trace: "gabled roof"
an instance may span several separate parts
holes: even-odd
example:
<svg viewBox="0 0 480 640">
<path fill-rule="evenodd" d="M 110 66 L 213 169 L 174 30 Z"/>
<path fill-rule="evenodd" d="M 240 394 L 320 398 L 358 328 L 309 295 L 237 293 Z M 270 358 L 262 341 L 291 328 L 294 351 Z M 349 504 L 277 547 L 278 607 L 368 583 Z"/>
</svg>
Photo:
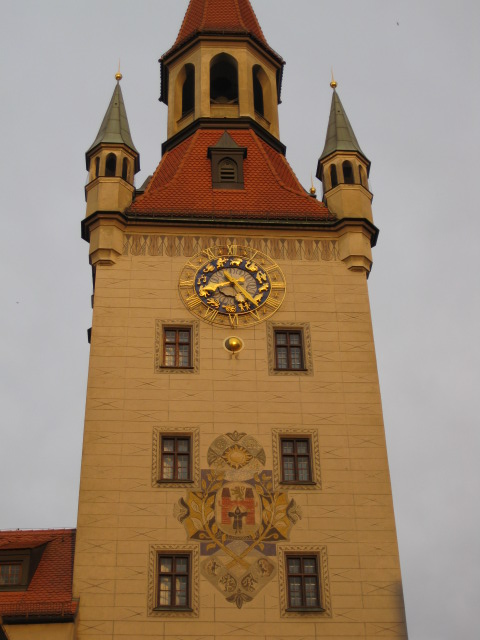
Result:
<svg viewBox="0 0 480 640">
<path fill-rule="evenodd" d="M 353 151 L 359 153 L 369 162 L 360 147 L 340 99 L 335 89 L 332 96 L 331 108 L 324 149 L 320 157 L 320 160 L 337 151 Z"/>
<path fill-rule="evenodd" d="M 139 195 L 126 212 L 128 216 L 150 216 L 161 219 L 176 218 L 218 219 L 259 220 L 304 220 L 326 222 L 335 219 L 324 204 L 312 197 L 303 189 L 284 156 L 268 144 L 251 129 L 227 129 L 235 144 L 248 150 L 243 162 L 244 190 L 213 189 L 212 182 L 211 162 L 208 158 L 208 149 L 218 143 L 221 138 L 225 141 L 225 132 L 219 129 L 200 129 L 165 153 L 143 195 Z"/>
<path fill-rule="evenodd" d="M 109 144 L 124 144 L 137 154 L 139 154 L 135 147 L 131 135 L 125 105 L 119 81 L 117 81 L 112 97 L 95 140 L 86 153 L 87 159 L 87 169 L 88 171 L 89 155 L 100 143 Z"/>
<path fill-rule="evenodd" d="M 26 590 L 20 591 L 12 591 L 0 590 L 0 616 L 6 623 L 10 619 L 36 621 L 40 622 L 50 620 L 72 620 L 77 610 L 77 603 L 73 601 L 72 594 L 73 562 L 75 543 L 75 529 L 58 529 L 57 530 L 9 531 L 0 531 L 0 551 L 13 552 L 36 548 L 46 545 Z"/>
</svg>

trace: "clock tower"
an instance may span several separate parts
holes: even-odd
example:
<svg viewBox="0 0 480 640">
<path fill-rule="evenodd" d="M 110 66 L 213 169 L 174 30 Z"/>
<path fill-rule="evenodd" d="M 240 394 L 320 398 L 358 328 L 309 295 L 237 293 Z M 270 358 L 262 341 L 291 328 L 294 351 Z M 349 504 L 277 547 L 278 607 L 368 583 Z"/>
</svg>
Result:
<svg viewBox="0 0 480 640">
<path fill-rule="evenodd" d="M 87 152 L 87 214 L 82 224 L 82 236 L 88 242 L 95 286 L 74 576 L 74 596 L 80 599 L 75 631 L 78 639 L 165 638 L 223 639 L 234 634 L 261 640 L 284 639 L 406 637 L 399 562 L 367 286 L 378 231 L 373 222 L 368 177 L 371 164 L 360 148 L 333 82 L 332 107 L 317 174 L 324 187 L 323 200 L 301 186 L 286 159 L 278 118 L 284 60 L 269 45 L 248 0 L 190 0 L 177 39 L 161 59 L 161 99 L 168 107 L 167 135 L 158 167 L 140 189 L 133 186 L 140 158 L 133 142 L 120 85 L 120 74 L 97 137 Z"/>
</svg>

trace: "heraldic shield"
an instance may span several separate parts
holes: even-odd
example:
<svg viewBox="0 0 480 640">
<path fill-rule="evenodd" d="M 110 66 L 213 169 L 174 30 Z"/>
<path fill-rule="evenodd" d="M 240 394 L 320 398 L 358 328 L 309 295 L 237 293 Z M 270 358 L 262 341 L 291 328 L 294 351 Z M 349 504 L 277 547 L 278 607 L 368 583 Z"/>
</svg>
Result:
<svg viewBox="0 0 480 640">
<path fill-rule="evenodd" d="M 201 490 L 188 492 L 175 507 L 175 515 L 185 528 L 189 539 L 199 541 L 201 554 L 204 558 L 201 564 L 202 574 L 231 602 L 240 608 L 252 600 L 277 573 L 276 543 L 289 539 L 290 531 L 301 516 L 300 509 L 293 499 L 289 499 L 286 492 L 275 490 L 271 471 L 261 470 L 266 460 L 264 450 L 253 437 L 235 431 L 219 437 L 211 445 L 207 458 L 211 468 L 201 472 Z"/>
</svg>

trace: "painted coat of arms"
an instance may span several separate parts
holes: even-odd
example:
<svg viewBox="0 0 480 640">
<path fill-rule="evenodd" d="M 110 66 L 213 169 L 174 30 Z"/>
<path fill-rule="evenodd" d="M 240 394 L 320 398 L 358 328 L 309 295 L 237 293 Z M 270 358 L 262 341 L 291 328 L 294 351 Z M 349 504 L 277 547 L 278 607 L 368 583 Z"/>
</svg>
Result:
<svg viewBox="0 0 480 640">
<path fill-rule="evenodd" d="M 251 601 L 277 573 L 276 544 L 281 541 L 288 540 L 291 529 L 301 516 L 300 509 L 293 499 L 289 499 L 286 492 L 274 490 L 272 472 L 263 470 L 266 459 L 264 450 L 253 437 L 237 431 L 220 436 L 211 444 L 207 457 L 210 469 L 202 471 L 201 490 L 188 492 L 185 499 L 181 499 L 175 509 L 175 515 L 184 526 L 190 539 L 200 541 L 201 554 L 204 558 L 201 564 L 202 574 L 232 603 L 241 608 L 243 604 Z"/>
</svg>

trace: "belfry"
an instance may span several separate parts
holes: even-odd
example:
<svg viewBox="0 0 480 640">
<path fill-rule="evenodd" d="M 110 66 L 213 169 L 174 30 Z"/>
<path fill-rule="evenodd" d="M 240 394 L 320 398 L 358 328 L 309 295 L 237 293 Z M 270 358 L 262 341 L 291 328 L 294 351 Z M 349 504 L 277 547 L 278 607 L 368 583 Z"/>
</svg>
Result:
<svg viewBox="0 0 480 640">
<path fill-rule="evenodd" d="M 140 188 L 133 181 L 140 167 L 117 74 L 113 96 L 95 140 L 86 153 L 88 177 L 82 236 L 88 243 L 94 286 L 90 356 L 72 597 L 78 603 L 74 638 L 94 640 L 203 638 L 220 640 L 237 634 L 252 640 L 342 638 L 407 637 L 395 526 L 367 286 L 378 231 L 373 222 L 369 181 L 370 162 L 360 147 L 334 83 L 325 144 L 316 173 L 323 186 L 323 200 L 302 187 L 288 163 L 280 136 L 278 110 L 284 61 L 268 44 L 249 0 L 190 0 L 175 43 L 161 58 L 161 99 L 168 107 L 167 135 L 158 167 Z"/>
</svg>

